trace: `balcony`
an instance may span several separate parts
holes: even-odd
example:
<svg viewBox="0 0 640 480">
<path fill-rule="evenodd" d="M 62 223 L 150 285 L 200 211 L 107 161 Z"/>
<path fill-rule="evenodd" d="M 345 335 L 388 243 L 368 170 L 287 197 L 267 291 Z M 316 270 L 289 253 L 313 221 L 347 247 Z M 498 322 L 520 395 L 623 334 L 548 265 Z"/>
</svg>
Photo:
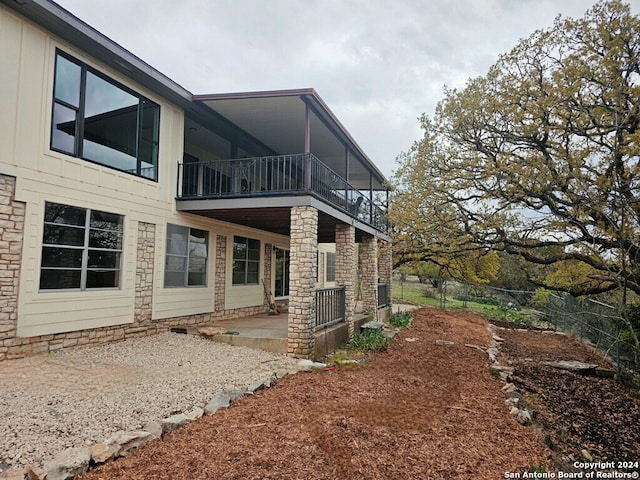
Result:
<svg viewBox="0 0 640 480">
<path fill-rule="evenodd" d="M 342 178 L 312 154 L 292 154 L 275 156 L 195 162 L 178 163 L 177 200 L 254 198 L 280 196 L 310 195 L 367 225 L 381 232 L 387 232 L 387 222 L 385 213 L 381 208 Z"/>
</svg>

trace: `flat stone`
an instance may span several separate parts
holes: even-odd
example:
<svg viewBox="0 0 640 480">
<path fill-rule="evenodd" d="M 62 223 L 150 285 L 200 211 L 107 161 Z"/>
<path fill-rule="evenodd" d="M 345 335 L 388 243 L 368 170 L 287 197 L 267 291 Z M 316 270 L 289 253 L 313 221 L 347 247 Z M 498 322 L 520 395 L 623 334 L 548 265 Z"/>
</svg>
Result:
<svg viewBox="0 0 640 480">
<path fill-rule="evenodd" d="M 194 421 L 200 418 L 204 415 L 204 409 L 200 408 L 202 407 L 194 407 L 190 410 L 184 413 L 191 421 Z"/>
<path fill-rule="evenodd" d="M 257 380 L 248 385 L 247 390 L 248 393 L 252 394 L 256 392 L 265 388 L 265 382 L 262 380 Z"/>
<path fill-rule="evenodd" d="M 72 447 L 61 452 L 52 459 L 44 464 L 44 469 L 47 475 L 47 480 L 68 480 L 83 472 L 87 471 L 90 462 L 91 454 L 89 449 L 85 447 Z"/>
<path fill-rule="evenodd" d="M 510 392 L 512 392 L 516 390 L 516 388 L 514 384 L 512 383 L 506 383 L 502 388 L 501 390 L 506 394 Z"/>
<path fill-rule="evenodd" d="M 152 440 L 161 438 L 163 433 L 162 425 L 158 421 L 152 420 L 144 426 L 143 430 L 151 434 L 151 438 L 148 440 Z"/>
<path fill-rule="evenodd" d="M 306 371 L 310 371 L 316 369 L 326 368 L 327 364 L 326 363 L 316 362 L 307 359 L 303 359 L 298 362 L 298 366 L 301 370 Z"/>
<path fill-rule="evenodd" d="M 203 410 L 208 414 L 212 414 L 221 408 L 228 408 L 230 404 L 231 400 L 231 396 L 227 392 L 223 392 L 212 397 Z"/>
<path fill-rule="evenodd" d="M 547 362 L 543 362 L 543 364 L 559 369 L 570 371 L 584 375 L 595 375 L 598 366 L 593 364 L 589 364 L 577 361 L 569 360 L 570 361 Z"/>
<path fill-rule="evenodd" d="M 361 326 L 361 329 L 380 329 L 384 328 L 384 323 L 382 322 L 374 321 L 370 321 L 368 322 L 367 322 Z"/>
<path fill-rule="evenodd" d="M 485 351 L 485 349 L 480 346 L 472 344 L 465 344 L 465 347 L 478 350 L 484 353 Z"/>
<path fill-rule="evenodd" d="M 115 455 L 116 457 L 125 456 L 131 451 L 136 449 L 152 439 L 152 434 L 146 431 L 118 431 L 111 436 L 104 444 L 117 447 Z"/>
<path fill-rule="evenodd" d="M 513 407 L 517 407 L 521 399 L 513 397 L 511 398 L 507 398 L 505 401 L 506 404 L 511 406 Z"/>
<path fill-rule="evenodd" d="M 108 445 L 104 443 L 98 443 L 90 447 L 91 460 L 95 463 L 99 464 L 107 462 L 115 458 L 116 454 L 118 450 L 119 446 L 113 445 Z"/>
<path fill-rule="evenodd" d="M 410 337 L 403 339 L 407 342 L 415 342 L 419 339 L 414 337 L 413 337 Z"/>
<path fill-rule="evenodd" d="M 454 344 L 454 342 L 446 340 L 440 339 L 439 339 L 434 342 L 439 345 L 449 346 L 453 346 Z"/>
<path fill-rule="evenodd" d="M 162 428 L 163 433 L 171 431 L 179 427 L 187 424 L 191 422 L 191 420 L 188 416 L 183 413 L 180 413 L 167 418 L 160 421 Z"/>
<path fill-rule="evenodd" d="M 520 409 L 516 407 L 511 408 L 511 413 L 514 417 L 517 422 L 523 425 L 528 425 L 532 420 L 533 416 L 532 412 L 527 409 Z"/>
</svg>

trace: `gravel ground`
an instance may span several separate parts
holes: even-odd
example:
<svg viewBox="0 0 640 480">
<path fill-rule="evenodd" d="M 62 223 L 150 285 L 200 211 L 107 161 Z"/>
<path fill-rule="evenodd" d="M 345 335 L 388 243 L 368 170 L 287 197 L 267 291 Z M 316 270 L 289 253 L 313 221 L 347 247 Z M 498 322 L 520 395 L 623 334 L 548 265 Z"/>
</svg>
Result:
<svg viewBox="0 0 640 480">
<path fill-rule="evenodd" d="M 217 343 L 195 336 L 170 333 L 162 334 L 98 347 L 64 350 L 52 354 L 0 362 L 0 472 L 11 466 L 43 462 L 68 447 L 88 445 L 104 441 L 115 431 L 140 429 L 150 421 L 162 419 L 198 406 L 202 407 L 217 393 L 245 388 L 256 380 L 265 380 L 273 374 L 296 371 L 297 360 L 263 351 Z"/>
</svg>

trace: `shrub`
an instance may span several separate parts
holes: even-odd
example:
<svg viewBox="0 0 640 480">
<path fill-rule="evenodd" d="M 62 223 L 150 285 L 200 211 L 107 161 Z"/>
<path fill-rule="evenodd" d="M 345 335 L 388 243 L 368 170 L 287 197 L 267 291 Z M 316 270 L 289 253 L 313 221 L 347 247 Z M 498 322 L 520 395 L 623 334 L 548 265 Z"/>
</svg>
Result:
<svg viewBox="0 0 640 480">
<path fill-rule="evenodd" d="M 377 352 L 386 350 L 390 340 L 385 336 L 383 331 L 379 329 L 365 329 L 360 334 L 355 336 L 350 343 L 351 348 L 360 350 L 364 352 Z"/>
<path fill-rule="evenodd" d="M 403 329 L 408 327 L 410 325 L 412 318 L 412 314 L 407 311 L 403 312 L 400 312 L 393 315 L 390 317 L 389 322 L 392 326 Z"/>
</svg>

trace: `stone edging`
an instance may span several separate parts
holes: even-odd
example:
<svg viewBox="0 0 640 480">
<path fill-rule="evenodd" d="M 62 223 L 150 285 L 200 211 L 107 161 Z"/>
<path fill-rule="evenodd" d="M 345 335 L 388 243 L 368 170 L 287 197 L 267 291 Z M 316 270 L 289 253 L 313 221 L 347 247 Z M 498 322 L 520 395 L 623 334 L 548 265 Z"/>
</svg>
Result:
<svg viewBox="0 0 640 480">
<path fill-rule="evenodd" d="M 501 388 L 506 397 L 505 403 L 510 407 L 510 413 L 519 424 L 526 425 L 531 424 L 536 412 L 521 405 L 522 396 L 517 390 L 516 386 L 511 381 L 514 372 L 514 368 L 506 365 L 501 365 L 497 358 L 500 344 L 505 341 L 496 332 L 497 327 L 489 323 L 488 329 L 492 336 L 492 340 L 487 351 L 492 364 L 490 368 L 491 373 L 501 379 L 506 384 Z"/>
<path fill-rule="evenodd" d="M 97 466 L 127 455 L 148 442 L 159 439 L 166 433 L 196 420 L 205 415 L 210 415 L 223 408 L 228 408 L 234 400 L 272 386 L 280 379 L 289 374 L 326 367 L 326 364 L 313 362 L 308 360 L 300 360 L 297 370 L 289 371 L 280 371 L 273 374 L 265 381 L 257 380 L 248 385 L 246 389 L 222 392 L 213 396 L 203 408 L 197 406 L 188 411 L 174 415 L 159 421 L 150 421 L 142 430 L 134 431 L 117 431 L 103 442 L 86 447 L 72 447 L 64 450 L 42 465 L 30 465 L 23 467 L 13 467 L 4 472 L 0 473 L 0 480 L 68 480 Z"/>
</svg>

